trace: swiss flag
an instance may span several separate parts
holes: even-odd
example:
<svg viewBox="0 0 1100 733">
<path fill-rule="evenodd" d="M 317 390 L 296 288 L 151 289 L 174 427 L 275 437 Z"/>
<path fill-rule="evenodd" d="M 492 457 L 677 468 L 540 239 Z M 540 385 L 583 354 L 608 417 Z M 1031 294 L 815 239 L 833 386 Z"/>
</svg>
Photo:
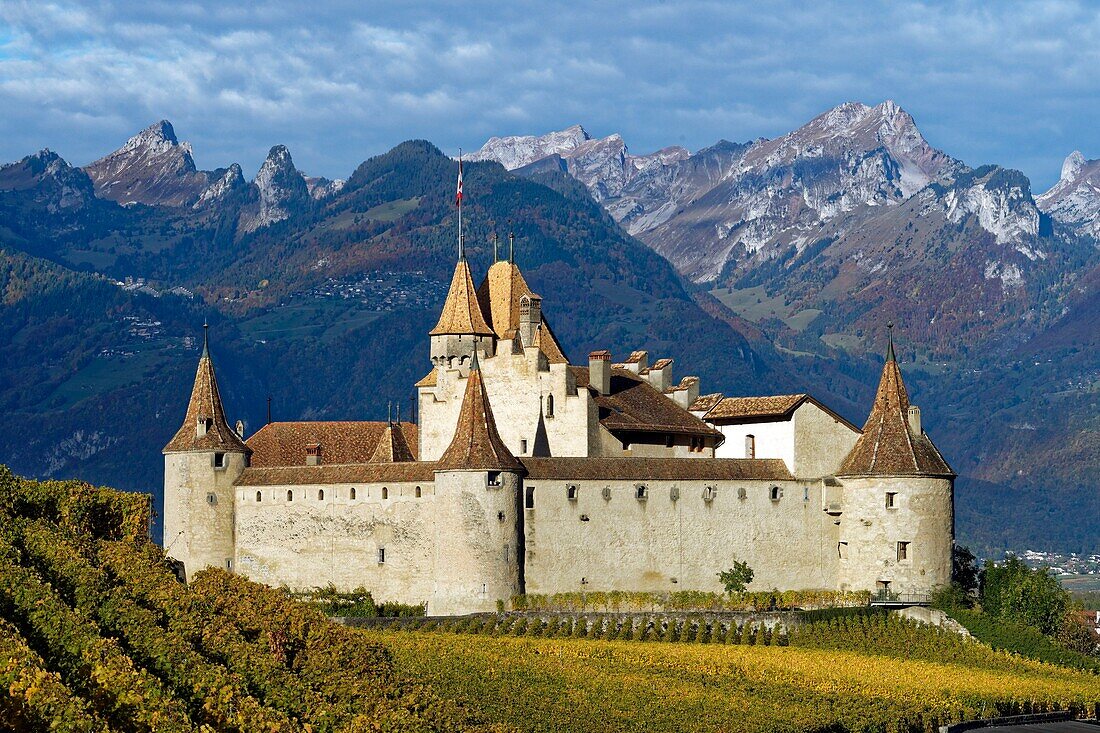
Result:
<svg viewBox="0 0 1100 733">
<path fill-rule="evenodd" d="M 462 163 L 461 157 L 460 156 L 459 163 L 456 199 L 456 205 L 461 205 L 463 194 L 463 186 Z"/>
</svg>

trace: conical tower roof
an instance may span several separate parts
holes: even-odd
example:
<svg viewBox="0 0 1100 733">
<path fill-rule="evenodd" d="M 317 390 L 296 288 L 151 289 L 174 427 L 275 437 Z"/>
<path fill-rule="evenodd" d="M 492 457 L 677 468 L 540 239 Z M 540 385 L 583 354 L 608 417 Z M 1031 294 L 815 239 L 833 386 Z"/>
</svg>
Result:
<svg viewBox="0 0 1100 733">
<path fill-rule="evenodd" d="M 507 470 L 522 471 L 523 467 L 506 446 L 498 433 L 490 404 L 484 386 L 477 357 L 475 352 L 468 378 L 455 432 L 451 442 L 438 461 L 436 470 Z"/>
<path fill-rule="evenodd" d="M 385 463 L 408 462 L 415 460 L 404 434 L 400 427 L 391 422 L 384 430 L 371 458 L 369 463 Z"/>
<path fill-rule="evenodd" d="M 863 428 L 863 433 L 845 459 L 837 475 L 842 476 L 874 475 L 879 476 L 955 476 L 953 471 L 925 432 L 916 435 L 910 425 L 908 414 L 910 402 L 895 355 L 891 339 L 873 407 Z"/>
<path fill-rule="evenodd" d="M 513 261 L 496 261 L 489 269 L 487 276 L 478 289 L 477 296 L 483 312 L 487 316 L 493 330 L 499 338 L 510 338 L 519 325 L 520 317 L 520 298 L 524 295 L 534 295 L 518 267 Z"/>
<path fill-rule="evenodd" d="M 430 335 L 492 335 L 493 331 L 488 325 L 479 303 L 468 263 L 465 257 L 461 257 L 456 266 L 448 293 L 437 325 L 430 331 Z"/>
<path fill-rule="evenodd" d="M 164 452 L 201 451 L 219 451 L 249 453 L 249 449 L 235 431 L 230 428 L 225 415 L 206 338 L 204 333 L 204 343 L 187 412 L 183 424 L 169 443 L 163 448 Z M 199 424 L 201 419 L 206 421 L 205 434 L 200 435 Z"/>
</svg>

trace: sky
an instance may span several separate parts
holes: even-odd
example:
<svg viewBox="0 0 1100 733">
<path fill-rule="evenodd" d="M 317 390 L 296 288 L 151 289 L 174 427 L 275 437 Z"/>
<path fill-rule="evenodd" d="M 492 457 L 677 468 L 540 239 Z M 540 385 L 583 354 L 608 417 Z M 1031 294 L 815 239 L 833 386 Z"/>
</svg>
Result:
<svg viewBox="0 0 1100 733">
<path fill-rule="evenodd" d="M 359 162 L 412 137 L 429 139 L 448 153 L 476 149 L 491 135 L 538 134 L 580 123 L 595 137 L 620 132 L 632 152 L 641 154 L 676 143 L 695 151 L 723 138 L 734 141 L 780 136 L 844 101 L 894 101 L 912 114 L 928 142 L 973 166 L 992 162 L 1025 171 L 1038 194 L 1057 181 L 1063 158 L 1077 148 L 1089 159 L 1100 156 L 1100 5 L 1086 2 L 692 2 L 553 2 L 296 2 L 108 1 L 80 3 L 0 0 L 0 161 L 12 161 L 47 146 L 79 166 L 117 149 L 131 134 L 162 118 L 172 121 L 179 139 L 191 142 L 198 167 L 209 169 L 239 162 L 252 177 L 272 144 L 287 144 L 298 167 L 312 175 L 346 178 Z"/>
</svg>

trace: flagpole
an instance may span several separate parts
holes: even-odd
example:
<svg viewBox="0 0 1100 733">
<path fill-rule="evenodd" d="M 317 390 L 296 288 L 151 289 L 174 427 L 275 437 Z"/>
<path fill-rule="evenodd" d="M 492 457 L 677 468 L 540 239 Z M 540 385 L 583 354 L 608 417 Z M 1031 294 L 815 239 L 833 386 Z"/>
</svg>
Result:
<svg viewBox="0 0 1100 733">
<path fill-rule="evenodd" d="M 458 202 L 458 242 L 459 260 L 464 259 L 464 251 L 462 225 L 462 193 L 461 189 L 462 179 L 462 151 L 460 147 L 459 152 L 459 179 Z"/>
</svg>

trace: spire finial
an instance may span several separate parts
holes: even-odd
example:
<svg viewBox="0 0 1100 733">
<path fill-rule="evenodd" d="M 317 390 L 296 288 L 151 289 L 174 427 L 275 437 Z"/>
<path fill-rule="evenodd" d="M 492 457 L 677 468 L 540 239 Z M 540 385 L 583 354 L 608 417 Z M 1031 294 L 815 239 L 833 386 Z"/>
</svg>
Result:
<svg viewBox="0 0 1100 733">
<path fill-rule="evenodd" d="M 458 211 L 458 235 L 459 257 L 460 262 L 465 259 L 464 236 L 463 232 L 462 211 L 463 187 L 463 170 L 462 151 L 460 147 L 458 162 L 458 176 L 456 196 L 456 204 Z"/>
<path fill-rule="evenodd" d="M 401 406 L 398 401 L 396 404 L 396 424 L 400 425 L 401 419 Z"/>
<path fill-rule="evenodd" d="M 499 260 L 498 251 L 498 237 L 495 231 L 491 236 L 493 247 L 493 262 L 494 264 Z"/>
<path fill-rule="evenodd" d="M 478 351 L 475 344 L 473 352 L 473 356 L 471 361 L 470 368 L 471 371 L 479 371 L 480 367 L 478 355 Z"/>
<path fill-rule="evenodd" d="M 392 425 L 392 416 L 393 404 L 390 400 L 387 407 L 388 410 L 387 415 L 387 422 Z"/>
<path fill-rule="evenodd" d="M 514 264 L 514 244 L 515 236 L 514 231 L 509 231 L 509 263 Z"/>
<path fill-rule="evenodd" d="M 203 346 L 202 357 L 209 357 L 208 340 L 209 326 L 208 321 L 204 318 L 203 330 L 204 328 L 204 337 Z"/>
<path fill-rule="evenodd" d="M 888 334 L 888 348 L 886 358 L 887 363 L 896 361 L 892 333 L 894 324 L 891 322 L 887 324 Z"/>
</svg>

